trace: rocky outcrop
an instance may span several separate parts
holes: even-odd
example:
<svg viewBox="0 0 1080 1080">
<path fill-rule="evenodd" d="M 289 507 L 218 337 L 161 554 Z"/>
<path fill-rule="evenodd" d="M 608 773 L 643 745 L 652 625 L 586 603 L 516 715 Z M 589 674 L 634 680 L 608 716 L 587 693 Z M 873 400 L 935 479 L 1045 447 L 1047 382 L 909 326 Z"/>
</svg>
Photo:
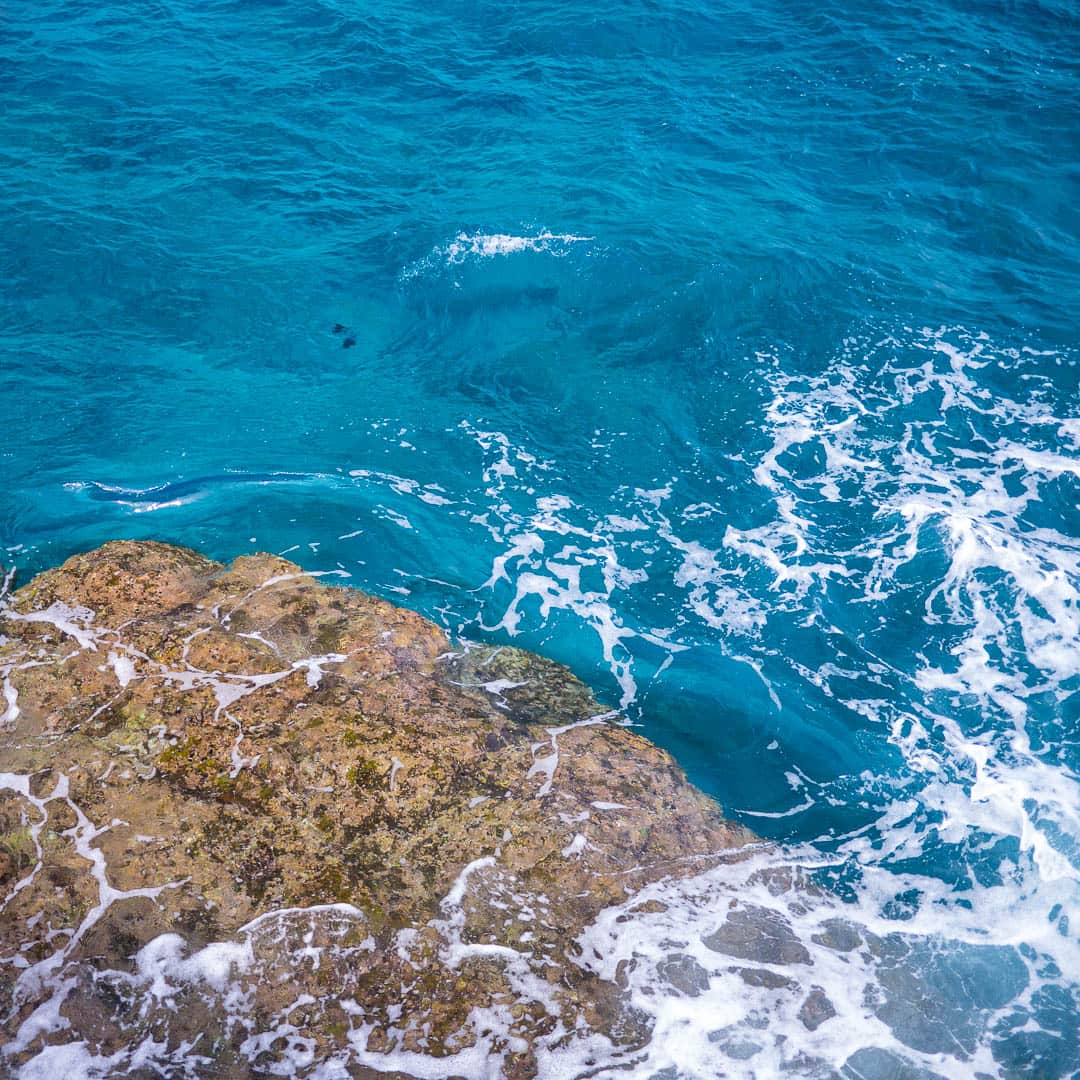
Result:
<svg viewBox="0 0 1080 1080">
<path fill-rule="evenodd" d="M 0 1015 L 6 1017 L 4 1063 L 61 1061 L 57 1047 L 77 1044 L 104 1069 L 159 1076 L 181 1062 L 204 1061 L 207 1075 L 255 1076 L 332 1061 L 348 1076 L 442 1057 L 451 1076 L 481 1054 L 509 1076 L 534 1075 L 539 1054 L 572 1040 L 634 1045 L 649 1035 L 614 983 L 602 982 L 575 962 L 580 928 L 651 881 L 701 870 L 754 840 L 687 781 L 670 756 L 616 721 L 563 666 L 516 649 L 454 643 L 423 617 L 265 554 L 241 558 L 227 568 L 188 550 L 161 544 L 117 541 L 43 574 L 9 597 L 0 610 L 0 968 Z"/>
</svg>

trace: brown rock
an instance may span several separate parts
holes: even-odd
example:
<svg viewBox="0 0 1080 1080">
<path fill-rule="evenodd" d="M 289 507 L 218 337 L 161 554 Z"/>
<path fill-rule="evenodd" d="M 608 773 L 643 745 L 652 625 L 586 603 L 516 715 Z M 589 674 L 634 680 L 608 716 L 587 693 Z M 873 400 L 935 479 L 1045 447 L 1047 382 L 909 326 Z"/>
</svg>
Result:
<svg viewBox="0 0 1080 1080">
<path fill-rule="evenodd" d="M 194 1039 L 217 1075 L 262 1075 L 302 1049 L 313 1061 L 353 1053 L 352 1069 L 363 1076 L 363 1056 L 398 1049 L 450 1055 L 487 1037 L 509 1075 L 533 1075 L 533 1039 L 581 1023 L 629 1046 L 648 1035 L 615 984 L 601 984 L 573 963 L 574 937 L 600 910 L 662 876 L 688 874 L 734 854 L 751 836 L 723 819 L 716 804 L 689 785 L 669 755 L 610 719 L 585 686 L 558 664 L 511 648 L 454 645 L 425 618 L 353 589 L 329 586 L 273 555 L 244 556 L 227 568 L 186 550 L 157 543 L 114 542 L 34 578 L 0 607 L 0 676 L 17 694 L 18 717 L 0 735 L 0 945 L 8 962 L 0 986 L 8 1063 L 19 1064 L 52 1043 L 85 1040 L 91 1053 L 121 1055 L 150 1037 L 168 1051 Z M 737 927 L 733 916 L 711 947 L 747 959 L 803 962 L 779 926 Z M 469 1019 L 475 1009 L 503 1010 L 508 1030 L 484 1036 Z M 679 975 L 690 994 L 702 979 L 696 969 Z M 43 1019 L 60 995 L 62 1023 Z"/>
</svg>

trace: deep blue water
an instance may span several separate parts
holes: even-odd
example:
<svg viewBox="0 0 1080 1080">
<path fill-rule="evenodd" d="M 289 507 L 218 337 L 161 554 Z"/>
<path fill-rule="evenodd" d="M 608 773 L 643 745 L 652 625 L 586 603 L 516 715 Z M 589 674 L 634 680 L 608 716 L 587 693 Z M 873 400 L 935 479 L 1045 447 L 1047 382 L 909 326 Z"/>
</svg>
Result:
<svg viewBox="0 0 1080 1080">
<path fill-rule="evenodd" d="M 1078 1069 L 1080 880 L 1080 229 L 1080 12 L 1069 2 L 795 4 L 653 0 L 604 9 L 570 0 L 497 4 L 174 3 L 7 2 L 0 9 L 0 556 L 24 577 L 114 536 L 168 538 L 225 559 L 254 550 L 282 551 L 308 569 L 347 569 L 353 584 L 406 603 L 461 634 L 536 648 L 566 662 L 680 760 L 692 778 L 763 835 L 835 856 L 829 879 L 839 893 L 935 936 L 934 912 L 968 912 L 996 944 L 1020 949 L 1031 980 L 935 1068 L 1056 1076 Z M 897 1038 L 925 1068 L 927 1049 L 900 1023 Z"/>
</svg>

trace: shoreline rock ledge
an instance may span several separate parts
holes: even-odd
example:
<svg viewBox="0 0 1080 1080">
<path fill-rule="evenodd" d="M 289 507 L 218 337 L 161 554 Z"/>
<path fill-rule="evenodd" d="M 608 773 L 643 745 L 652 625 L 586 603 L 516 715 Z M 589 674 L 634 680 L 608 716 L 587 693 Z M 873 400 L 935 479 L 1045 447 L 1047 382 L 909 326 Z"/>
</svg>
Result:
<svg viewBox="0 0 1080 1080">
<path fill-rule="evenodd" d="M 386 1075 L 535 1075 L 557 1053 L 588 1076 L 591 1062 L 633 1052 L 649 1040 L 648 1023 L 615 981 L 602 981 L 581 962 L 582 932 L 605 910 L 661 879 L 698 873 L 754 844 L 754 836 L 724 819 L 717 804 L 691 786 L 669 755 L 619 723 L 565 667 L 517 649 L 452 643 L 438 627 L 416 614 L 270 555 L 242 556 L 228 567 L 166 543 L 120 541 L 72 558 L 0 601 L 0 1063 L 0 1073 L 150 1076 Z"/>
</svg>

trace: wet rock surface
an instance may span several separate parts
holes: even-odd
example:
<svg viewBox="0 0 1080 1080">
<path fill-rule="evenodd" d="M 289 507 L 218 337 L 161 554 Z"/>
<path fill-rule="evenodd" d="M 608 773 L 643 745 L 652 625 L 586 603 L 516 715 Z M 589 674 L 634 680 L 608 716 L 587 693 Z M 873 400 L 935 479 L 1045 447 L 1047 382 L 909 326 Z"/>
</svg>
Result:
<svg viewBox="0 0 1080 1080">
<path fill-rule="evenodd" d="M 748 905 L 731 912 L 722 926 L 714 933 L 703 939 L 706 946 L 719 953 L 745 960 L 776 964 L 807 964 L 811 962 L 810 954 L 781 915 L 769 909 Z"/>
<path fill-rule="evenodd" d="M 799 1018 L 808 1031 L 814 1031 L 822 1024 L 836 1015 L 835 1009 L 823 989 L 815 986 L 807 996 L 799 1013 Z"/>
<path fill-rule="evenodd" d="M 104 1071 L 166 1075 L 181 1062 L 212 1075 L 260 1076 L 332 1061 L 356 1077 L 417 1055 L 468 1064 L 470 1052 L 500 1059 L 505 1076 L 534 1076 L 539 1049 L 593 1037 L 632 1048 L 649 1040 L 648 1024 L 619 990 L 576 962 L 578 933 L 605 907 L 624 903 L 649 882 L 698 872 L 738 854 L 754 837 L 723 819 L 717 805 L 690 785 L 669 755 L 618 723 L 564 667 L 516 649 L 456 644 L 424 618 L 353 589 L 332 586 L 275 556 L 244 556 L 227 568 L 182 548 L 117 541 L 37 577 L 0 606 L 0 991 L 4 1067 L 62 1061 L 62 1048 L 76 1043 Z M 805 963 L 804 949 L 782 924 L 733 911 L 708 948 L 743 961 Z M 688 957 L 675 957 L 666 976 L 686 996 L 706 989 L 709 975 Z M 807 1021 L 820 1023 L 824 1008 L 814 1004 Z"/>
</svg>

